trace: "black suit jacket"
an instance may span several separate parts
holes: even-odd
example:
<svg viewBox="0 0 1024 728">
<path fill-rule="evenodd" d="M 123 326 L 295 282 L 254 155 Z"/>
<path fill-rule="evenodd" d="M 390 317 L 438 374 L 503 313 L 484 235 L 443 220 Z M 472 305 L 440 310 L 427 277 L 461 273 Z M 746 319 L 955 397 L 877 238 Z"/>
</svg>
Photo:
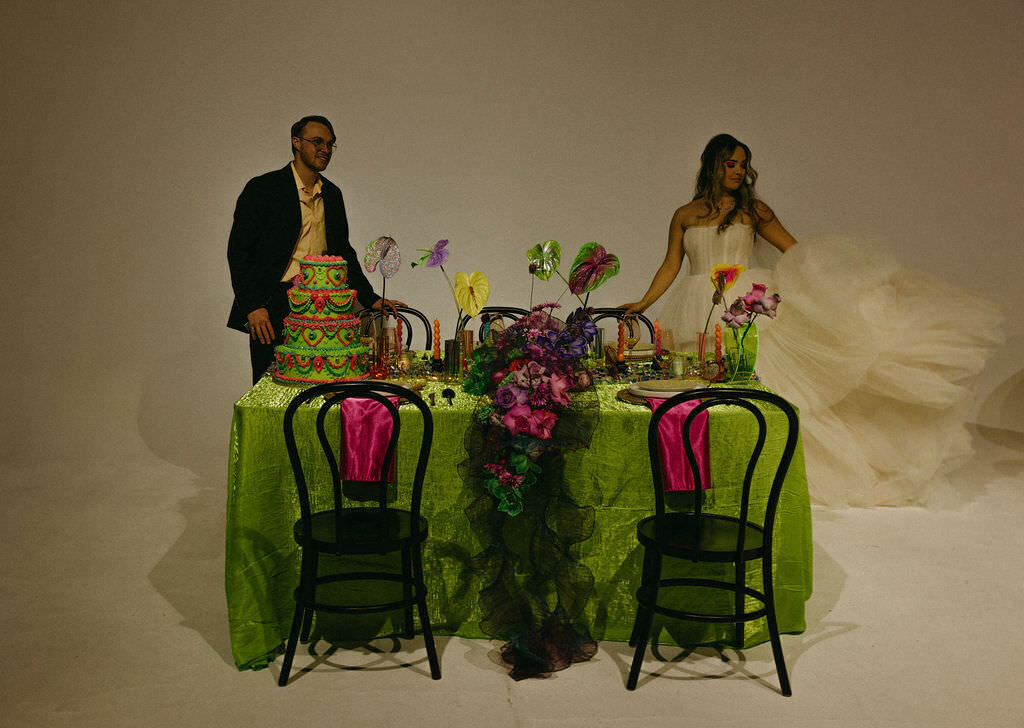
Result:
<svg viewBox="0 0 1024 728">
<path fill-rule="evenodd" d="M 271 303 L 272 297 L 280 292 L 280 280 L 286 269 L 301 229 L 301 209 L 291 164 L 283 168 L 251 179 L 238 198 L 228 244 L 227 254 L 234 297 L 227 324 L 231 328 L 246 331 L 248 313 Z M 337 186 L 321 176 L 325 223 L 327 254 L 344 257 L 348 265 L 348 285 L 355 290 L 362 306 L 369 306 L 379 299 L 363 272 L 357 255 L 349 241 L 349 229 L 342 193 Z"/>
</svg>

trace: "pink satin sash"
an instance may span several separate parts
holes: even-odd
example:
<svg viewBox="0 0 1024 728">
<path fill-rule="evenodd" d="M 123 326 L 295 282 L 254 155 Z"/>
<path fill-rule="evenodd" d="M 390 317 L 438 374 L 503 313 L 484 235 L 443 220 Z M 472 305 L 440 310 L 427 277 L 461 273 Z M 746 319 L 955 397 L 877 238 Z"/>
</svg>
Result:
<svg viewBox="0 0 1024 728">
<path fill-rule="evenodd" d="M 663 464 L 663 482 L 665 491 L 693 491 L 695 487 L 694 479 L 685 454 L 682 439 L 682 425 L 687 415 L 700 403 L 698 399 L 677 406 L 663 417 L 659 425 L 659 446 Z M 710 488 L 708 425 L 708 412 L 704 411 L 697 415 L 691 426 L 690 435 L 703 489 Z M 661 398 L 646 398 L 654 413 L 666 400 Z"/>
<path fill-rule="evenodd" d="M 367 481 L 379 480 L 393 426 L 391 415 L 385 406 L 371 399 L 349 398 L 341 403 L 345 429 L 342 439 L 340 457 L 340 471 L 344 480 Z M 387 398 L 397 407 L 399 403 L 399 397 Z M 394 461 L 387 478 L 391 480 L 394 476 Z"/>
</svg>

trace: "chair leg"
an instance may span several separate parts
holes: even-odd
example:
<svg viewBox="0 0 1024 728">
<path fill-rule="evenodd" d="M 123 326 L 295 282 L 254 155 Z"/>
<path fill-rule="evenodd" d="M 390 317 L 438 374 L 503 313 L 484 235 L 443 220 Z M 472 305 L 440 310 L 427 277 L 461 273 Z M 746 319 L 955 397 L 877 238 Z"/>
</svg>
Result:
<svg viewBox="0 0 1024 728">
<path fill-rule="evenodd" d="M 744 589 L 746 585 L 746 568 L 745 563 L 738 563 L 734 565 L 736 570 L 734 582 L 736 588 L 734 598 L 734 614 L 737 620 L 735 624 L 734 645 L 735 649 L 742 650 L 744 645 L 744 632 L 746 622 L 742 619 L 745 612 L 745 594 Z"/>
<path fill-rule="evenodd" d="M 419 544 L 412 550 L 412 562 L 413 574 L 416 584 L 416 601 L 431 673 L 431 678 L 438 681 L 441 677 L 441 672 L 426 602 L 426 586 L 424 582 L 420 549 Z"/>
<path fill-rule="evenodd" d="M 413 589 L 412 582 L 415 578 L 411 565 L 409 549 L 403 549 L 401 555 L 402 564 L 403 590 L 403 599 L 407 602 L 404 611 L 404 626 L 405 630 L 404 637 L 411 640 L 415 634 L 413 618 L 413 608 L 412 603 Z"/>
<path fill-rule="evenodd" d="M 292 663 L 299 639 L 300 624 L 303 620 L 303 615 L 305 610 L 301 587 L 296 596 L 296 605 L 289 636 L 278 681 L 279 686 L 283 686 L 287 685 L 289 675 Z"/>
<path fill-rule="evenodd" d="M 310 555 L 307 564 L 306 554 L 304 550 L 302 569 L 303 574 L 302 581 L 307 584 L 315 584 L 318 571 L 318 560 L 319 552 L 313 550 Z M 299 639 L 300 643 L 306 644 L 309 640 L 314 611 L 311 607 L 307 607 L 304 614 Z M 311 597 L 310 602 L 314 601 Z"/>
<path fill-rule="evenodd" d="M 657 603 L 659 590 L 662 564 L 660 552 L 655 549 L 645 549 L 644 570 L 643 581 L 640 594 L 637 617 L 634 629 L 635 650 L 627 683 L 627 690 L 634 690 L 636 686 L 653 623 L 654 607 Z"/>
<path fill-rule="evenodd" d="M 774 600 L 773 578 L 771 571 L 771 561 L 766 559 L 763 567 L 764 591 L 767 600 L 766 607 L 767 612 L 766 617 L 774 661 L 776 665 L 782 695 L 787 697 L 791 696 L 792 692 L 784 659 L 778 626 Z"/>
<path fill-rule="evenodd" d="M 657 578 L 658 574 L 652 575 L 651 572 L 654 554 L 651 549 L 644 547 L 643 563 L 641 575 L 641 583 L 639 588 L 641 592 L 648 590 L 650 582 L 652 578 Z M 638 608 L 630 638 L 628 644 L 632 647 L 636 647 L 641 625 L 641 610 L 638 606 Z"/>
<path fill-rule="evenodd" d="M 638 611 L 638 625 L 640 629 L 638 634 L 636 647 L 627 681 L 627 690 L 635 690 L 637 683 L 651 629 L 653 618 L 653 611 L 641 606 Z"/>
</svg>

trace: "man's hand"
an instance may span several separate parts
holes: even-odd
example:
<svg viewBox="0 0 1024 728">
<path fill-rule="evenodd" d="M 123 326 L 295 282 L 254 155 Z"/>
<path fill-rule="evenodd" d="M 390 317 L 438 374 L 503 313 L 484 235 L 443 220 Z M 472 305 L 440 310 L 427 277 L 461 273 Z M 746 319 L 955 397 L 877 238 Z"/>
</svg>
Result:
<svg viewBox="0 0 1024 728">
<path fill-rule="evenodd" d="M 383 306 L 387 305 L 402 306 L 408 306 L 403 302 L 398 300 L 392 299 L 382 299 L 384 298 L 378 300 L 372 305 L 372 309 L 375 310 L 380 311 Z"/>
<path fill-rule="evenodd" d="M 264 307 L 256 309 L 248 314 L 247 318 L 251 337 L 258 340 L 262 344 L 268 345 L 274 343 L 275 335 L 269 316 L 268 309 Z"/>
</svg>

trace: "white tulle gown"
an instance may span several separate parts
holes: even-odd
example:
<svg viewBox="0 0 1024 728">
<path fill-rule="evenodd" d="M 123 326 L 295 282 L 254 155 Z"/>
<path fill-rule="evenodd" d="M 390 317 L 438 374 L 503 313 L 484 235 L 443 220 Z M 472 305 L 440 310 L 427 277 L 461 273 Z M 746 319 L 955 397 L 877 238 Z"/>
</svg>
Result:
<svg viewBox="0 0 1024 728">
<path fill-rule="evenodd" d="M 799 406 L 812 501 L 832 507 L 886 505 L 945 504 L 952 495 L 944 474 L 971 453 L 970 439 L 963 422 L 974 397 L 974 384 L 988 357 L 1002 341 L 999 326 L 1003 317 L 998 305 L 921 272 L 881 259 L 845 238 L 804 239 L 779 258 L 773 268 L 749 267 L 726 295 L 727 303 L 749 291 L 752 283 L 763 283 L 782 297 L 776 320 L 758 317 L 759 343 L 757 374 L 765 384 Z M 719 263 L 751 265 L 755 235 L 751 225 L 733 224 L 720 234 L 716 227 L 691 227 L 685 231 L 684 247 L 690 266 L 689 276 L 681 276 L 655 313 L 675 335 L 677 348 L 692 350 L 696 331 L 703 329 L 711 304 L 710 268 Z M 711 319 L 711 331 L 724 309 L 720 305 Z"/>
</svg>

